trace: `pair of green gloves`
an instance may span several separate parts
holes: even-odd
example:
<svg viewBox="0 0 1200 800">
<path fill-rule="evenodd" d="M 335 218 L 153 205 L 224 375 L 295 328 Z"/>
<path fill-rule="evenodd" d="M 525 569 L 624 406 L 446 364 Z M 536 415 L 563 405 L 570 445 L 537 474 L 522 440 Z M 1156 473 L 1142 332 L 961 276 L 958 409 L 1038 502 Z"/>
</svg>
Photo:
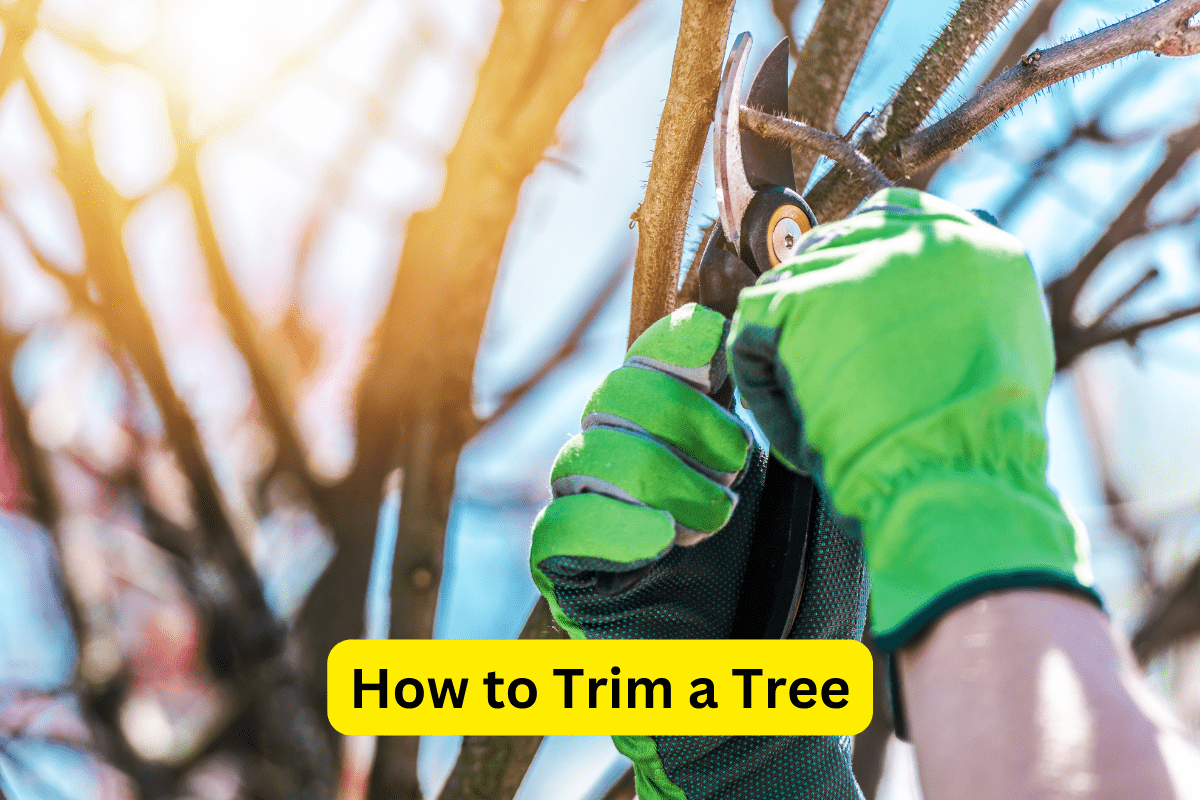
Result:
<svg viewBox="0 0 1200 800">
<path fill-rule="evenodd" d="M 1033 271 L 1018 241 L 969 212 L 916 190 L 888 189 L 874 196 L 851 218 L 817 227 L 800 241 L 796 257 L 742 292 L 732 326 L 716 312 L 690 304 L 652 325 L 631 347 L 625 363 L 598 387 L 584 411 L 583 431 L 560 451 L 551 476 L 554 499 L 535 522 L 531 558 L 533 578 L 560 625 L 574 638 L 729 638 L 755 522 L 773 500 L 762 495 L 766 459 L 743 422 L 712 399 L 731 377 L 780 461 L 815 480 L 821 497 L 811 534 L 804 595 L 791 638 L 859 638 L 864 624 L 870 565 L 873 632 L 885 652 L 901 647 L 952 606 L 991 589 L 1054 585 L 1093 595 L 1081 541 L 1046 480 L 1045 404 L 1054 369 L 1052 341 Z M 861 798 L 850 769 L 849 742 L 845 737 L 649 737 L 615 737 L 616 747 L 633 760 L 640 799 Z"/>
</svg>

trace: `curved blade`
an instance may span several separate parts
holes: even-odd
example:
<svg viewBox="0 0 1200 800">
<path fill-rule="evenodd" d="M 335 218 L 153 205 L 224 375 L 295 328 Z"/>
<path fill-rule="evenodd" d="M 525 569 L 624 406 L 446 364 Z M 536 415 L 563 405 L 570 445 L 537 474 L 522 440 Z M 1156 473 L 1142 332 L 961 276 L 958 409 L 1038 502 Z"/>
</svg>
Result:
<svg viewBox="0 0 1200 800">
<path fill-rule="evenodd" d="M 751 187 L 761 189 L 771 186 L 782 186 L 795 190 L 795 178 L 790 149 L 787 145 L 761 136 L 749 130 L 743 129 L 740 134 L 741 152 L 744 172 Z M 786 116 L 788 112 L 788 71 L 789 40 L 785 37 L 766 58 L 755 77 L 747 94 L 745 105 L 773 114 Z"/>
<path fill-rule="evenodd" d="M 727 239 L 735 243 L 739 241 L 742 219 L 753 193 L 746 176 L 742 158 L 740 127 L 741 86 L 752 40 L 747 31 L 737 37 L 729 54 L 720 86 L 714 122 L 714 159 L 716 192 L 721 225 Z"/>
</svg>

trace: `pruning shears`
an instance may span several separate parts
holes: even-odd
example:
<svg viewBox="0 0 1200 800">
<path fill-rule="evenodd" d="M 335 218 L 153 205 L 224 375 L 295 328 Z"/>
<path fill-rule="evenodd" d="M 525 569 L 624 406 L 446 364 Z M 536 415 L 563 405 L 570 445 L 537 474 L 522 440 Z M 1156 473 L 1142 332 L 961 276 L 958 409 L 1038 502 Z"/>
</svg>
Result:
<svg viewBox="0 0 1200 800">
<path fill-rule="evenodd" d="M 741 88 L 752 42 L 749 32 L 738 35 L 727 59 L 719 91 L 715 115 L 713 157 L 719 215 L 699 264 L 700 303 L 731 316 L 740 290 L 754 283 L 758 276 L 786 261 L 801 236 L 817 224 L 816 217 L 796 189 L 790 148 L 740 127 Z M 774 114 L 787 115 L 787 75 L 789 43 L 785 37 L 765 59 L 746 94 L 745 104 Z"/>
<path fill-rule="evenodd" d="M 714 120 L 714 163 L 719 215 L 699 261 L 699 302 L 730 317 L 736 309 L 738 294 L 762 274 L 788 259 L 802 235 L 818 224 L 814 214 L 796 190 L 790 148 L 740 127 L 741 88 L 752 41 L 749 32 L 736 37 L 723 73 Z M 809 535 L 818 507 L 817 489 L 809 478 L 792 472 L 772 455 L 768 464 L 759 515 L 733 629 L 733 638 L 787 638 L 793 626 L 803 597 Z M 746 104 L 774 114 L 787 114 L 787 75 L 789 43 L 786 38 L 771 51 L 757 73 L 746 96 Z"/>
</svg>

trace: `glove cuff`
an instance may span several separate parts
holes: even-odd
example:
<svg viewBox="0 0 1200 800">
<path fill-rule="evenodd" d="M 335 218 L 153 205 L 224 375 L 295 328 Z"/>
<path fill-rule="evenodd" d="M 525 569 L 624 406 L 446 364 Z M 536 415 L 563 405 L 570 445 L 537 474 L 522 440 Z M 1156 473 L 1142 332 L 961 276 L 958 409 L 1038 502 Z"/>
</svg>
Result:
<svg viewBox="0 0 1200 800">
<path fill-rule="evenodd" d="M 1035 489 L 1019 488 L 996 474 L 946 471 L 929 475 L 899 492 L 876 519 L 864 522 L 864 537 L 872 576 L 872 627 L 881 650 L 891 651 L 903 646 L 950 608 L 984 592 L 1012 587 L 1057 586 L 1084 594 L 1100 604 L 1086 556 L 1087 547 L 1083 530 L 1075 526 L 1049 488 Z"/>
</svg>

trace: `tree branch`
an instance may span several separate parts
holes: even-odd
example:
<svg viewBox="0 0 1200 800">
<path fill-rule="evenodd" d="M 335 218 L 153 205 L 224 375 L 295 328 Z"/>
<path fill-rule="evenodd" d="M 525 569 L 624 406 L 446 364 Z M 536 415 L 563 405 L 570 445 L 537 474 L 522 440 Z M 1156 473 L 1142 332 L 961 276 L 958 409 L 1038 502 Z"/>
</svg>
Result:
<svg viewBox="0 0 1200 800">
<path fill-rule="evenodd" d="M 512 800 L 542 741 L 542 736 L 503 737 L 499 736 L 469 736 L 464 738 L 463 747 L 437 800 L 476 800 L 483 797 L 489 800 Z M 538 598 L 519 635 L 518 639 L 552 639 L 565 638 L 565 634 L 554 622 L 545 598 Z"/>
<path fill-rule="evenodd" d="M 741 110 L 741 126 L 761 135 L 803 147 L 810 151 L 827 157 L 844 166 L 873 192 L 892 186 L 892 182 L 873 164 L 849 142 L 842 138 L 797 121 L 774 115 L 742 105 Z"/>
<path fill-rule="evenodd" d="M 27 499 L 24 511 L 50 531 L 56 530 L 60 512 L 60 507 L 51 468 L 45 453 L 33 439 L 28 414 L 17 393 L 13 380 L 13 362 L 24 337 L 0 329 L 0 437 L 0 447 L 7 447 L 16 463 L 22 490 Z"/>
<path fill-rule="evenodd" d="M 1064 0 L 1039 0 L 1032 10 L 1026 15 L 1021 25 L 1009 40 L 1005 48 L 979 86 L 990 83 L 1027 53 L 1036 41 L 1049 30 L 1055 13 Z M 934 176 L 952 153 L 945 153 L 935 161 L 918 170 L 912 171 L 910 179 L 904 181 L 903 185 L 925 190 Z M 996 214 L 1002 220 L 1004 216 Z"/>
<path fill-rule="evenodd" d="M 1170 312 L 1151 319 L 1119 327 L 1100 325 L 1084 329 L 1068 355 L 1072 360 L 1084 351 L 1116 341 L 1133 341 L 1146 331 L 1167 325 L 1179 320 L 1200 314 L 1200 304 L 1198 304 Z"/>
<path fill-rule="evenodd" d="M 23 53 L 26 43 L 37 27 L 37 20 L 41 5 L 41 0 L 20 0 L 15 6 L 0 12 L 4 27 L 3 46 L 0 50 L 0 97 L 4 96 L 10 87 L 21 75 L 24 68 Z"/>
<path fill-rule="evenodd" d="M 868 159 L 880 165 L 890 178 L 900 177 L 901 171 L 882 163 L 884 158 L 891 155 L 897 144 L 916 130 L 948 87 L 958 76 L 966 63 L 1019 0 L 963 0 L 947 24 L 894 95 L 864 133 L 859 147 Z M 866 196 L 866 186 L 844 168 L 835 168 L 821 178 L 808 194 L 808 201 L 819 220 L 825 221 L 843 218 Z"/>
<path fill-rule="evenodd" d="M 1049 304 L 1059 370 L 1065 368 L 1088 347 L 1095 346 L 1084 333 L 1075 315 L 1075 306 L 1083 287 L 1107 256 L 1121 244 L 1146 232 L 1148 206 L 1166 184 L 1171 181 L 1194 153 L 1200 149 L 1200 122 L 1168 137 L 1167 150 L 1160 165 L 1146 180 L 1101 236 L 1070 272 L 1048 284 L 1045 291 Z"/>
<path fill-rule="evenodd" d="M 799 56 L 799 48 L 792 23 L 795 15 L 803 0 L 770 0 L 772 12 L 781 27 L 789 39 L 789 53 L 791 58 L 794 62 Z"/>
<path fill-rule="evenodd" d="M 4 214 L 34 262 L 42 272 L 56 282 L 63 289 L 72 308 L 97 320 L 101 320 L 102 316 L 94 300 L 90 296 L 85 275 L 69 273 L 61 269 L 40 251 L 27 228 L 14 213 L 4 198 L 0 195 L 0 213 Z"/>
<path fill-rule="evenodd" d="M 445 191 L 435 207 L 410 218 L 395 283 L 356 397 L 356 454 L 351 472 L 339 487 L 376 508 L 384 477 L 398 466 L 404 475 L 399 538 L 391 571 L 391 637 L 420 638 L 431 635 L 443 563 L 445 532 L 459 455 L 478 425 L 470 406 L 476 356 L 504 244 L 518 205 L 521 185 L 541 162 L 565 110 L 578 93 L 614 27 L 635 4 L 636 0 L 512 0 L 502 4 L 498 25 L 459 139 L 446 161 Z M 313 689 L 324 693 L 325 657 L 336 640 L 356 636 L 361 631 L 362 611 L 363 587 L 347 592 L 347 580 L 358 580 L 368 569 L 373 525 L 339 530 L 338 542 L 347 557 L 335 559 L 306 601 L 300 622 L 311 637 L 305 648 Z M 381 739 L 371 780 L 371 797 L 404 799 L 417 794 L 415 741 L 406 736 Z M 318 607 L 330 599 L 346 612 L 338 619 L 322 618 Z"/>
<path fill-rule="evenodd" d="M 257 321 L 243 297 L 224 256 L 202 184 L 198 161 L 198 144 L 187 137 L 182 108 L 174 108 L 171 116 L 180 152 L 174 173 L 191 206 L 197 238 L 204 261 L 214 303 L 225 322 L 231 339 L 246 364 L 263 419 L 275 442 L 273 465 L 266 471 L 266 477 L 285 471 L 296 477 L 312 501 L 319 518 L 328 526 L 330 519 L 328 491 L 314 477 L 309 467 L 305 448 L 294 420 L 294 413 L 281 369 L 282 359 L 266 347 Z"/>
<path fill-rule="evenodd" d="M 1187 22 L 1200 11 L 1198 0 L 1168 0 L 1142 13 L 1055 47 L 1032 53 L 984 87 L 956 110 L 934 124 L 899 143 L 899 169 L 908 175 L 962 145 L 1020 102 L 1053 84 L 1137 52 L 1150 51 L 1157 55 L 1188 56 L 1200 52 L 1200 26 L 1191 26 Z"/>
<path fill-rule="evenodd" d="M 122 228 L 130 207 L 101 175 L 89 140 L 78 141 L 61 125 L 26 66 L 23 77 L 39 118 L 55 150 L 58 174 L 72 200 L 85 251 L 85 268 L 100 299 L 96 302 L 109 338 L 128 353 L 145 380 L 158 409 L 165 434 L 192 489 L 192 501 L 198 523 L 206 534 L 203 549 L 191 556 L 210 570 L 222 605 L 230 609 L 230 654 L 242 668 L 239 677 L 254 687 L 245 695 L 252 698 L 256 732 L 263 750 L 281 770 L 279 778 L 307 796 L 323 797 L 330 788 L 331 762 L 307 729 L 313 724 L 307 710 L 286 702 L 298 696 L 290 685 L 289 667 L 283 657 L 283 632 L 266 601 L 258 575 L 240 544 L 195 423 L 175 390 L 152 322 L 142 302 L 122 242 Z M 283 718 L 274 707 L 282 701 L 290 714 Z"/>
<path fill-rule="evenodd" d="M 789 86 L 789 115 L 795 119 L 802 120 L 820 131 L 834 132 L 837 117 L 850 82 L 864 55 L 872 35 L 888 4 L 888 0 L 825 0 L 812 29 L 796 59 L 796 68 Z M 829 155 L 818 149 L 812 149 L 798 144 L 792 151 L 797 186 L 802 192 L 819 155 Z"/>
<path fill-rule="evenodd" d="M 1008 198 L 996 208 L 996 216 L 1003 223 L 1029 196 L 1034 185 L 1052 173 L 1055 164 L 1081 142 L 1098 143 L 1120 148 L 1144 140 L 1156 132 L 1150 129 L 1132 132 L 1119 137 L 1112 136 L 1103 129 L 1102 120 L 1108 110 L 1136 81 L 1140 70 L 1133 70 L 1114 83 L 1095 103 L 1096 111 L 1087 121 L 1075 124 L 1059 144 L 1050 147 L 1031 163 L 1031 168 L 1022 181 L 1008 193 Z M 919 174 L 928 175 L 936 168 L 936 163 L 921 170 Z M 914 181 L 905 185 L 915 185 Z"/>
<path fill-rule="evenodd" d="M 1188 571 L 1162 599 L 1158 601 L 1132 636 L 1131 645 L 1140 664 L 1145 665 L 1157 654 L 1176 642 L 1200 634 L 1200 560 L 1197 560 Z"/>
<path fill-rule="evenodd" d="M 673 310 L 688 215 L 708 129 L 712 123 L 734 0 L 684 0 L 668 95 L 660 121 L 644 200 L 638 211 L 638 246 L 634 274 L 631 321 L 628 339 L 631 343 L 652 323 Z"/>
<path fill-rule="evenodd" d="M 1123 306 L 1144 287 L 1159 277 L 1160 271 L 1153 267 L 1148 270 L 1133 284 L 1104 308 L 1097 316 L 1095 321 L 1089 325 L 1089 329 L 1103 327 L 1112 315 Z"/>
</svg>

